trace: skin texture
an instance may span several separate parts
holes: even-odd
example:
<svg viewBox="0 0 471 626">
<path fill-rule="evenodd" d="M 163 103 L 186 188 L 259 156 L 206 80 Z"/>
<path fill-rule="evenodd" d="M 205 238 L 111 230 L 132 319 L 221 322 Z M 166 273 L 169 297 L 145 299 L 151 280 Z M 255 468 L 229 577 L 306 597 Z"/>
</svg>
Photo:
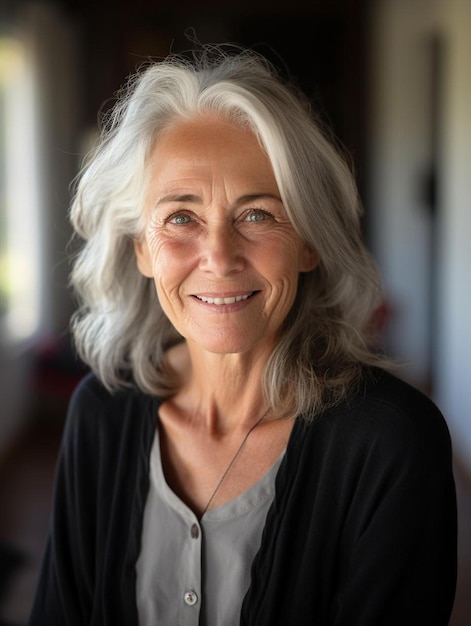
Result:
<svg viewBox="0 0 471 626">
<path fill-rule="evenodd" d="M 300 272 L 312 271 L 317 263 L 317 255 L 298 236 L 286 215 L 269 160 L 251 131 L 214 115 L 176 122 L 160 136 L 152 153 L 145 211 L 146 225 L 144 235 L 135 245 L 138 268 L 143 275 L 153 279 L 161 306 L 172 323 L 186 341 L 168 354 L 169 362 L 179 371 L 184 383 L 180 392 L 161 407 L 163 455 L 168 477 L 173 486 L 195 509 L 202 508 L 246 432 L 266 410 L 261 392 L 261 377 L 266 362 L 278 339 L 281 326 L 294 301 Z M 224 485 L 221 489 L 221 501 L 229 499 L 252 484 L 270 467 L 285 445 L 291 426 L 284 420 L 268 420 L 255 430 L 244 448 L 244 453 L 264 434 L 265 446 L 259 440 L 263 457 L 244 470 L 242 454 L 231 473 L 232 490 Z M 194 471 L 202 461 L 207 465 L 211 466 L 199 485 L 195 484 Z"/>
</svg>

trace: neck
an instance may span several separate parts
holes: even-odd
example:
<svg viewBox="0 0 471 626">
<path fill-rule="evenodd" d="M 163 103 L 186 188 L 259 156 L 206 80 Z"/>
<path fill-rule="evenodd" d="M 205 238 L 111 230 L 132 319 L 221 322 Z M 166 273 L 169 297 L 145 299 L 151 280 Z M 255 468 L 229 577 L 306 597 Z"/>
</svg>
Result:
<svg viewBox="0 0 471 626">
<path fill-rule="evenodd" d="M 262 391 L 262 381 L 263 373 L 269 354 L 217 354 L 204 352 L 186 343 L 178 346 L 170 361 L 183 378 L 183 386 L 178 398 L 181 408 L 204 425 L 208 432 L 224 434 L 238 429 L 245 431 L 256 423 L 267 410 Z"/>
</svg>

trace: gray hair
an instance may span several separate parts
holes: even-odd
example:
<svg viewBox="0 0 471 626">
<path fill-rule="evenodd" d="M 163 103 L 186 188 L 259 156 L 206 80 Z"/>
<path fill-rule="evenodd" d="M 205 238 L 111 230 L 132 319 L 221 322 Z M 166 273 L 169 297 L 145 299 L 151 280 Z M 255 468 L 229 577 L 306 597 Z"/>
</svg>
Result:
<svg viewBox="0 0 471 626">
<path fill-rule="evenodd" d="M 282 337 L 267 363 L 264 378 L 264 394 L 277 414 L 312 415 L 343 397 L 360 379 L 363 366 L 386 363 L 370 344 L 371 317 L 380 295 L 379 281 L 375 266 L 363 242 L 360 223 L 362 210 L 352 172 L 343 157 L 313 116 L 306 98 L 279 78 L 275 70 L 265 59 L 250 51 L 227 52 L 221 47 L 210 47 L 190 59 L 173 55 L 162 61 L 148 63 L 132 76 L 104 121 L 99 143 L 77 179 L 71 210 L 71 221 L 83 244 L 73 263 L 71 281 L 81 304 L 72 319 L 72 330 L 78 353 L 111 391 L 132 381 L 145 392 L 168 398 L 178 387 L 178 380 L 165 364 L 165 351 L 182 340 L 162 311 L 152 281 L 138 273 L 133 243 L 143 232 L 143 196 L 149 156 L 159 134 L 173 121 L 215 111 L 253 129 L 271 162 L 284 206 L 296 231 L 319 256 L 320 262 L 314 271 L 301 275 L 295 302 L 284 325 Z"/>
</svg>

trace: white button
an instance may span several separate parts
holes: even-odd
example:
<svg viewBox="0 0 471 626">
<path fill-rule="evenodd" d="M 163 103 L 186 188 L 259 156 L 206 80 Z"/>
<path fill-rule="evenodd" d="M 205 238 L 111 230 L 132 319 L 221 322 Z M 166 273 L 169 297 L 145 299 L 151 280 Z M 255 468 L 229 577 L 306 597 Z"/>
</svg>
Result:
<svg viewBox="0 0 471 626">
<path fill-rule="evenodd" d="M 193 591 L 186 591 L 184 595 L 184 600 L 186 604 L 192 606 L 196 604 L 198 600 L 198 598 L 197 594 Z"/>
</svg>

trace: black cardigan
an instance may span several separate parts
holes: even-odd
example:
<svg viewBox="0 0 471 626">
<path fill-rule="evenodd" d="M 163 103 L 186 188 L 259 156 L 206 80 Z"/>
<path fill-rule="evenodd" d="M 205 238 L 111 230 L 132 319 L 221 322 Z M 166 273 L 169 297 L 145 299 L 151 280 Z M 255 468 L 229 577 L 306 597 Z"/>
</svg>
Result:
<svg viewBox="0 0 471 626">
<path fill-rule="evenodd" d="M 265 524 L 261 546 L 252 566 L 252 582 L 242 605 L 241 626 L 446 626 L 451 611 L 456 583 L 456 503 L 449 433 L 444 419 L 433 403 L 424 395 L 393 376 L 382 373 L 369 380 L 359 393 L 307 423 L 298 417 L 276 479 L 276 494 Z M 51 530 L 29 626 L 134 626 L 138 624 L 135 594 L 136 577 L 135 564 L 139 554 L 143 512 L 149 485 L 149 461 L 159 401 L 132 388 L 110 395 L 92 374 L 80 383 L 71 401 L 57 472 Z"/>
</svg>

